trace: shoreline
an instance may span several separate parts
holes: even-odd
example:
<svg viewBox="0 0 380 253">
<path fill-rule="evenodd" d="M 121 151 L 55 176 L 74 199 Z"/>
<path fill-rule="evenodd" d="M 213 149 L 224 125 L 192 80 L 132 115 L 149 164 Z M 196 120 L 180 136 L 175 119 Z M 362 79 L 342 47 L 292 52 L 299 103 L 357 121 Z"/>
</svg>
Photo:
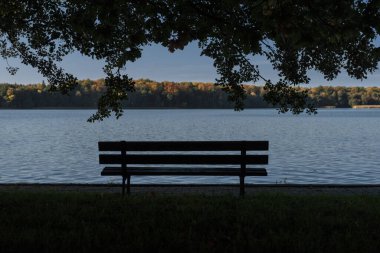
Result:
<svg viewBox="0 0 380 253">
<path fill-rule="evenodd" d="M 272 193 L 298 195 L 375 195 L 380 195 L 380 184 L 246 184 L 246 194 L 251 195 L 265 193 Z M 190 194 L 213 195 L 222 195 L 226 194 L 239 195 L 239 185 L 235 184 L 147 184 L 131 185 L 131 195 L 140 194 L 154 194 L 183 195 Z M 120 184 L 70 184 L 64 183 L 60 184 L 50 183 L 39 184 L 33 183 L 14 183 L 4 184 L 0 184 L 0 192 L 24 191 L 33 192 L 42 192 L 46 191 L 61 192 L 77 192 L 100 193 L 121 193 L 121 188 Z"/>
</svg>

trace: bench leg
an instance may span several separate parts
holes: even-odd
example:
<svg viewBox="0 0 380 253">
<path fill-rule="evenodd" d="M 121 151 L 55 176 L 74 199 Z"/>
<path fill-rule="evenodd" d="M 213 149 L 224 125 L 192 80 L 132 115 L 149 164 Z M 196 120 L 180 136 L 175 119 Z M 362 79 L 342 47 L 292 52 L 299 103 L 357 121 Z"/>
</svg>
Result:
<svg viewBox="0 0 380 253">
<path fill-rule="evenodd" d="M 245 194 L 245 189 L 244 176 L 240 176 L 240 196 L 244 196 Z"/>
<path fill-rule="evenodd" d="M 127 193 L 129 196 L 130 192 L 130 176 L 127 176 Z"/>
<path fill-rule="evenodd" d="M 125 182 L 126 178 L 124 175 L 122 178 L 122 196 L 126 195 L 125 194 Z"/>
<path fill-rule="evenodd" d="M 127 179 L 127 193 L 129 196 L 130 192 L 130 176 L 123 176 L 122 183 L 122 194 L 124 197 L 125 193 L 125 182 Z"/>
</svg>

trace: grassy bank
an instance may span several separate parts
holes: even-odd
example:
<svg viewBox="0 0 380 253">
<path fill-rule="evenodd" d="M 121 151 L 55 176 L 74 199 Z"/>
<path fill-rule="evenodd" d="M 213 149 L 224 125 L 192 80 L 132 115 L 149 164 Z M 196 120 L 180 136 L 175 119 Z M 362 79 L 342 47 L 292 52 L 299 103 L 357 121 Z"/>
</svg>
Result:
<svg viewBox="0 0 380 253">
<path fill-rule="evenodd" d="M 270 252 L 377 252 L 380 247 L 380 197 L 360 196 L 294 196 L 269 194 L 240 198 L 229 196 L 164 196 L 146 195 L 132 196 L 122 200 L 118 194 L 72 193 L 62 193 L 0 192 L 0 252 L 24 252 L 32 250 L 42 252 L 87 252 L 91 251 L 116 252 Z"/>
</svg>

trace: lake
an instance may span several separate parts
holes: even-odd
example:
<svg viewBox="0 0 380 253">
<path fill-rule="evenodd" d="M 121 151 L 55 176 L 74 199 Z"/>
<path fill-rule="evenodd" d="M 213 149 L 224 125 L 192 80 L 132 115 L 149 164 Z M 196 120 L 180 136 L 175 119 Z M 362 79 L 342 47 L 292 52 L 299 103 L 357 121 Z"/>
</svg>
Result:
<svg viewBox="0 0 380 253">
<path fill-rule="evenodd" d="M 231 110 L 175 110 L 126 110 L 123 117 L 118 120 L 112 118 L 96 123 L 87 123 L 86 119 L 95 111 L 89 110 L 0 110 L 0 183 L 100 183 L 121 182 L 120 177 L 100 177 L 101 167 L 98 163 L 97 141 L 142 140 L 268 140 L 270 144 L 268 177 L 247 177 L 247 183 L 293 183 L 380 184 L 380 109 L 343 109 L 319 110 L 316 116 L 283 114 L 279 115 L 275 109 L 247 110 L 238 113 Z M 221 177 L 132 177 L 132 183 L 238 183 L 238 178 Z"/>
</svg>

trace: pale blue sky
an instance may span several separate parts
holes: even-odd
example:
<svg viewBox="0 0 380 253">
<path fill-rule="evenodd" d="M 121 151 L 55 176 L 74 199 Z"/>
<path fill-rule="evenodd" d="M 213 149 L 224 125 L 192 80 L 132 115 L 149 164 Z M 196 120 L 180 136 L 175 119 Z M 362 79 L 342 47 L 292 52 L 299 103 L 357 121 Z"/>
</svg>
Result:
<svg viewBox="0 0 380 253">
<path fill-rule="evenodd" d="M 149 46 L 144 48 L 143 55 L 140 59 L 135 62 L 127 64 L 126 71 L 130 76 L 136 79 L 141 78 L 147 78 L 158 81 L 194 81 L 213 82 L 216 76 L 216 72 L 212 64 L 212 60 L 204 56 L 200 57 L 200 51 L 196 43 L 192 43 L 183 50 L 179 50 L 173 53 L 169 53 L 167 49 L 158 45 Z M 75 75 L 80 79 L 96 79 L 104 77 L 102 70 L 103 62 L 93 60 L 76 53 L 65 58 L 62 64 L 65 70 Z M 5 69 L 7 65 L 5 60 L 0 60 L 0 83 L 22 83 L 24 84 L 41 82 L 44 78 L 34 69 L 28 66 L 22 65 L 16 60 L 8 60 L 11 65 L 21 67 L 15 76 L 11 76 Z M 380 71 L 376 71 L 375 73 L 369 76 L 367 80 L 361 81 L 349 78 L 346 74 L 342 74 L 335 80 L 329 82 L 323 79 L 323 76 L 315 72 L 310 72 L 311 82 L 311 86 L 326 85 L 365 86 L 380 86 Z M 261 72 L 265 77 L 274 81 L 278 79 L 276 72 L 272 69 L 270 64 L 263 58 L 258 57 L 255 64 L 259 65 Z"/>
</svg>

